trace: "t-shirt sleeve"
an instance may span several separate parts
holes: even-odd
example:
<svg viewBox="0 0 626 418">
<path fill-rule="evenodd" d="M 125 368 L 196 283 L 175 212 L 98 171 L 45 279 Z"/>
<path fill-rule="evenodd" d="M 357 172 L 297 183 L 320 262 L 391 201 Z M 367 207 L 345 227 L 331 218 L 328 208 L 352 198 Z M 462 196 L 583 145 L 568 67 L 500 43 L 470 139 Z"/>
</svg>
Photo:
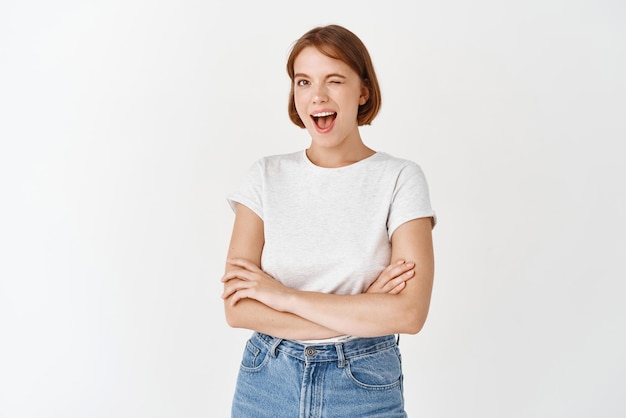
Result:
<svg viewBox="0 0 626 418">
<path fill-rule="evenodd" d="M 433 227 L 436 223 L 436 215 L 431 206 L 428 185 L 424 174 L 420 166 L 412 162 L 408 162 L 399 172 L 392 198 L 387 225 L 389 239 L 400 225 L 414 219 L 428 217 L 432 217 Z"/>
<path fill-rule="evenodd" d="M 227 196 L 227 201 L 234 212 L 237 204 L 242 204 L 250 209 L 263 219 L 263 186 L 264 182 L 263 175 L 263 161 L 259 160 L 252 165 L 248 171 L 240 188 L 236 191 Z"/>
</svg>

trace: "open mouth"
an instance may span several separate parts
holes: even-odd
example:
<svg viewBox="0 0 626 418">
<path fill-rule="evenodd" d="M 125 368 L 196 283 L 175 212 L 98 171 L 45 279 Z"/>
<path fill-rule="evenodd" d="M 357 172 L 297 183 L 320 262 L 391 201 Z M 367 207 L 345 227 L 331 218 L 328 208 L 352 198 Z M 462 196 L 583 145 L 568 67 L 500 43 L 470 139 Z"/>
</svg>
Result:
<svg viewBox="0 0 626 418">
<path fill-rule="evenodd" d="M 317 127 L 321 130 L 325 130 L 332 126 L 332 124 L 337 116 L 337 112 L 321 112 L 312 115 L 313 120 Z"/>
</svg>

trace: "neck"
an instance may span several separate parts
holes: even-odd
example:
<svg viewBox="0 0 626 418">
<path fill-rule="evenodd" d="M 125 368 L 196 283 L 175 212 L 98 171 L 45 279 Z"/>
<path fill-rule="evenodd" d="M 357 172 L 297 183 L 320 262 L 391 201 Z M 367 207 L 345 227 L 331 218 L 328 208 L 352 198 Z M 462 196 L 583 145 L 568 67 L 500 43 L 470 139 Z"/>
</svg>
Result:
<svg viewBox="0 0 626 418">
<path fill-rule="evenodd" d="M 326 168 L 335 168 L 347 166 L 355 163 L 371 156 L 376 152 L 361 142 L 358 144 L 354 144 L 357 146 L 346 147 L 347 149 L 328 148 L 316 146 L 313 143 L 306 151 L 307 157 L 315 165 Z"/>
</svg>

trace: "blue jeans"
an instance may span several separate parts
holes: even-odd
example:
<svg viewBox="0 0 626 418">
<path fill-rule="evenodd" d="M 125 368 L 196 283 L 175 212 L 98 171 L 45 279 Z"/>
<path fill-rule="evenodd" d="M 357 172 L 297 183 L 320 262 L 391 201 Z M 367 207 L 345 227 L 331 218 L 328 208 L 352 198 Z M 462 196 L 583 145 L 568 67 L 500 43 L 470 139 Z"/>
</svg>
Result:
<svg viewBox="0 0 626 418">
<path fill-rule="evenodd" d="M 405 417 L 402 381 L 401 355 L 394 335 L 356 339 L 334 344 L 307 345 L 293 341 L 275 338 L 265 334 L 255 332 L 246 344 L 241 364 L 232 406 L 232 418 L 336 418 L 377 417 L 386 418 Z"/>
</svg>

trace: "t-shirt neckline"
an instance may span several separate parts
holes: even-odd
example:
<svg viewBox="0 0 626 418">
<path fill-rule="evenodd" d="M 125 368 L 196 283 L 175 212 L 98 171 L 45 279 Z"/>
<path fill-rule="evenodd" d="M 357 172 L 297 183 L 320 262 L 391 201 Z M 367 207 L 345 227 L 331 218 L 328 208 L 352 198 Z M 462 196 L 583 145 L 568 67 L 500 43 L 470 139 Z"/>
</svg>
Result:
<svg viewBox="0 0 626 418">
<path fill-rule="evenodd" d="M 303 149 L 300 153 L 302 159 L 306 165 L 316 170 L 329 172 L 332 171 L 337 171 L 349 169 L 363 165 L 370 161 L 371 161 L 378 157 L 383 153 L 376 151 L 370 156 L 356 162 L 344 166 L 338 167 L 322 167 L 315 164 L 309 159 L 306 153 L 306 149 Z"/>
</svg>

